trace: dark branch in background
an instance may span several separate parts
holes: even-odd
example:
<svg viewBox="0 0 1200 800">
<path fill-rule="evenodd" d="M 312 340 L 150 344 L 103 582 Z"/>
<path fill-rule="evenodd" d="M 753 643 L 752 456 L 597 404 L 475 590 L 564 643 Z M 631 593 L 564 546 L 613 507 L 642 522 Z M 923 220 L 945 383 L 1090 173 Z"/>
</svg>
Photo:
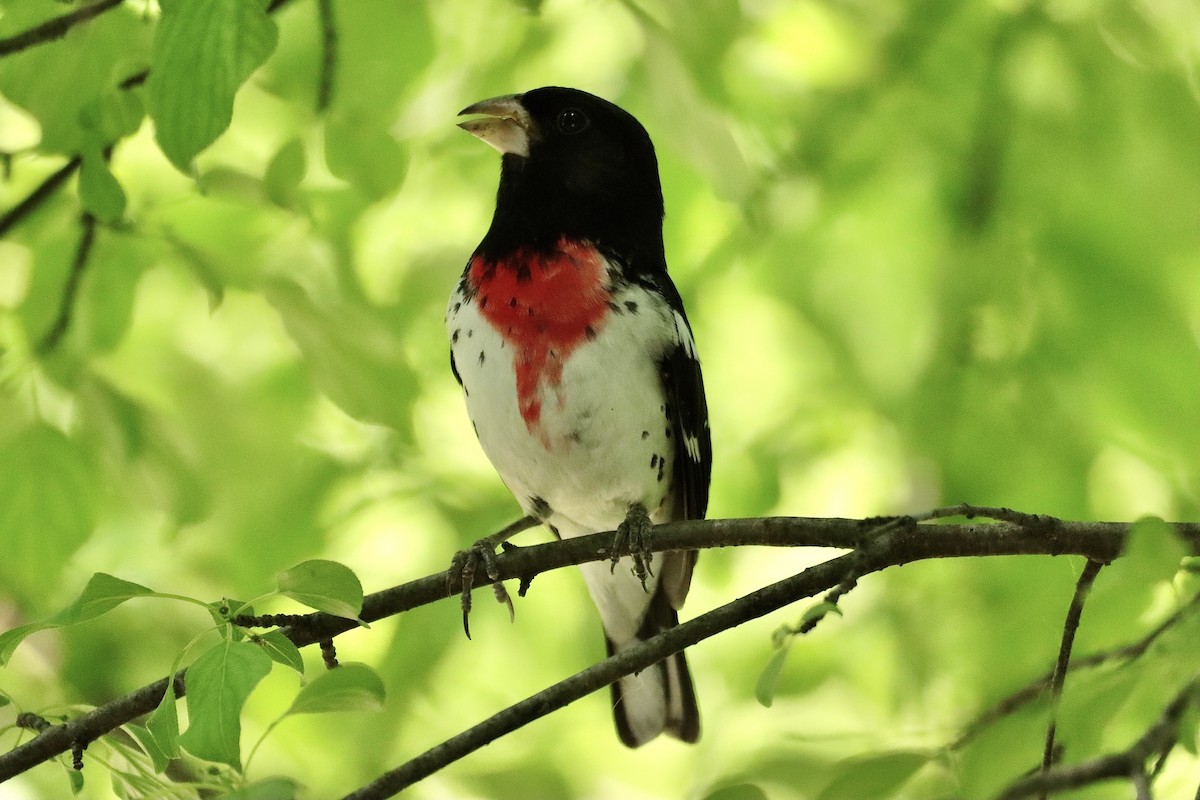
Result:
<svg viewBox="0 0 1200 800">
<path fill-rule="evenodd" d="M 39 343 L 36 349 L 39 354 L 49 353 L 58 345 L 69 326 L 72 318 L 75 301 L 83 274 L 86 269 L 95 240 L 96 220 L 90 213 L 84 212 L 81 216 L 81 234 L 69 275 L 64 287 L 57 316 L 53 324 Z"/>
<path fill-rule="evenodd" d="M 1103 565 L 1096 561 L 1088 561 L 1078 580 L 1064 625 L 1060 648 L 1051 680 L 1051 714 L 1046 735 L 1041 768 L 1042 774 L 1047 773 L 1053 763 L 1058 711 L 1068 669 L 1075 636 L 1079 626 L 1084 605 L 1093 584 Z M 1046 799 L 1046 794 L 1042 793 L 1042 800 Z"/>
<path fill-rule="evenodd" d="M 1077 555 L 1105 563 L 1119 556 L 1129 523 L 1097 522 L 1066 522 L 1039 516 L 1033 529 L 1013 523 L 904 525 L 878 536 L 879 521 L 795 518 L 681 521 L 654 528 L 649 548 L 656 552 L 753 545 L 825 547 L 847 550 L 862 546 L 874 559 L 860 571 L 853 558 L 838 560 L 844 567 L 830 587 L 851 574 L 863 575 L 881 568 L 924 559 L 1013 555 Z M 75 740 L 90 741 L 156 708 L 166 687 L 166 678 L 58 726 L 0 757 L 0 783 L 67 750 Z M 497 556 L 496 565 L 500 580 L 527 580 L 544 571 L 608 558 L 614 532 L 605 532 L 546 544 L 511 549 Z M 360 617 L 369 623 L 443 598 L 458 591 L 461 578 L 445 571 L 367 596 Z M 356 627 L 353 621 L 319 613 L 305 616 L 306 622 L 283 631 L 298 646 L 306 646 Z M 1193 553 L 1200 554 L 1200 523 L 1179 523 L 1172 526 Z M 491 584 L 490 578 L 479 573 L 475 586 Z M 887 552 L 881 555 L 875 541 L 887 542 Z"/>
<path fill-rule="evenodd" d="M 1168 705 L 1155 724 L 1125 751 L 1107 755 L 1077 764 L 1060 767 L 1024 778 L 1012 784 L 999 796 L 999 800 L 1017 800 L 1039 794 L 1044 795 L 1073 789 L 1111 779 L 1132 779 L 1137 783 L 1139 775 L 1144 784 L 1147 760 L 1155 756 L 1161 756 L 1171 750 L 1177 742 L 1180 719 L 1189 706 L 1200 699 L 1200 678 L 1193 678 Z"/>
<path fill-rule="evenodd" d="M 1180 622 L 1200 610 L 1200 594 L 1197 594 L 1142 638 L 1131 643 L 1071 660 L 1068 667 L 1068 672 L 1094 667 L 1119 660 L 1129 662 L 1143 655 L 1156 640 Z M 1002 699 L 978 716 L 948 748 L 952 750 L 960 749 L 976 738 L 982 731 L 997 721 L 1038 698 L 1050 685 L 1055 672 L 1051 670 Z"/>
<path fill-rule="evenodd" d="M 31 194 L 0 217 L 0 238 L 6 235 L 11 228 L 48 199 L 82 164 L 82 158 L 77 155 L 35 189 Z M 102 0 L 104 1 L 49 22 L 5 40 L 0 40 L 0 48 L 18 40 L 32 36 L 41 29 L 51 25 L 60 25 L 62 20 L 71 19 L 87 11 L 90 15 L 72 21 L 60 32 L 52 36 L 33 37 L 37 40 L 21 45 L 17 49 L 47 41 L 62 35 L 72 26 L 95 16 L 107 9 L 119 5 L 122 0 Z M 128 90 L 143 85 L 149 76 L 149 69 L 144 69 L 120 81 L 118 89 Z M 293 0 L 272 0 L 266 9 L 269 15 L 287 6 Z M 4 51 L 0 49 L 0 56 L 5 55 Z"/>
<path fill-rule="evenodd" d="M 317 4 L 322 38 L 322 54 L 316 103 L 316 112 L 324 112 L 331 102 L 333 85 L 337 62 L 338 48 L 338 36 L 335 23 L 332 0 L 318 0 Z"/>
<path fill-rule="evenodd" d="M 0 217 L 0 238 L 4 237 L 10 230 L 49 198 L 82 164 L 82 157 L 76 156 L 54 173 L 49 176 L 24 199 Z"/>
<path fill-rule="evenodd" d="M 72 27 L 90 20 L 121 4 L 124 0 L 102 0 L 94 4 L 83 7 L 71 13 L 50 20 L 6 39 L 0 39 L 0 57 L 6 56 L 36 45 L 45 43 L 63 37 Z"/>
</svg>

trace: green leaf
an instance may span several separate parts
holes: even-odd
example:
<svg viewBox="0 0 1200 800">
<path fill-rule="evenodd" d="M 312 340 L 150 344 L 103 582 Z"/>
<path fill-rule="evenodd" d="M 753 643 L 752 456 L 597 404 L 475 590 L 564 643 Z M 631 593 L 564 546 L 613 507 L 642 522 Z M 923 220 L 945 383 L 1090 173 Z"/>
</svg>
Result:
<svg viewBox="0 0 1200 800">
<path fill-rule="evenodd" d="M 161 760 L 164 764 L 167 760 L 180 757 L 180 737 L 177 704 L 173 676 L 158 706 L 148 716 L 146 722 L 146 731 L 150 738 L 149 744 L 153 749 L 150 757 L 157 763 Z"/>
<path fill-rule="evenodd" d="M 899 751 L 847 759 L 837 765 L 833 779 L 820 794 L 818 800 L 863 800 L 867 798 L 888 798 L 932 758 L 928 753 Z"/>
<path fill-rule="evenodd" d="M 1189 554 L 1182 541 L 1169 524 L 1157 517 L 1142 517 L 1131 526 L 1122 554 L 1132 577 L 1145 585 L 1152 585 L 1172 578 L 1180 568 L 1182 559 Z"/>
<path fill-rule="evenodd" d="M 803 614 L 801 618 L 801 627 L 805 624 L 821 618 L 831 613 L 841 617 L 843 613 L 837 604 L 826 601 L 822 601 L 807 609 Z"/>
<path fill-rule="evenodd" d="M 320 386 L 338 406 L 359 420 L 387 425 L 407 439 L 412 437 L 412 411 L 409 400 L 418 394 L 418 383 L 408 355 L 404 337 L 397 334 L 397 321 L 363 304 L 323 296 L 313 297 L 296 283 L 280 280 L 267 287 L 267 298 L 279 312 L 290 336 L 303 351 L 306 365 Z"/>
<path fill-rule="evenodd" d="M 230 793 L 221 796 L 219 800 L 295 800 L 300 787 L 295 781 L 284 777 L 275 777 L 254 782 Z"/>
<path fill-rule="evenodd" d="M 300 691 L 285 715 L 347 711 L 374 711 L 382 709 L 385 697 L 385 688 L 379 675 L 369 665 L 358 663 L 346 663 L 327 671 L 304 687 Z"/>
<path fill-rule="evenodd" d="M 259 0 L 210 0 L 200 3 L 189 0 L 161 1 L 162 13 L 155 39 L 147 88 L 147 104 L 156 127 L 156 136 L 162 150 L 177 168 L 186 172 L 193 158 L 218 138 L 230 125 L 235 93 L 245 81 L 274 51 L 277 41 L 277 29 Z"/>
<path fill-rule="evenodd" d="M 164 752 L 158 745 L 150 731 L 144 726 L 132 723 L 124 726 L 140 745 L 142 750 L 151 760 L 155 771 L 161 773 L 166 767 L 169 761 Z"/>
<path fill-rule="evenodd" d="M 707 795 L 703 800 L 769 800 L 768 796 L 764 790 L 755 784 L 747 783 L 739 783 L 718 789 Z"/>
<path fill-rule="evenodd" d="M 145 64 L 153 28 L 143 10 L 124 4 L 71 30 L 66 36 L 17 53 L 7 54 L 0 62 L 0 92 L 6 100 L 26 110 L 36 118 L 42 129 L 41 152 L 74 155 L 96 134 L 81 124 L 81 114 L 92 105 L 113 94 L 117 83 Z M 64 12 L 61 4 L 36 2 L 5 2 L 0 20 L 0 39 L 28 29 Z"/>
<path fill-rule="evenodd" d="M 348 567 L 336 562 L 325 560 L 309 560 L 277 574 L 278 589 L 280 593 L 312 608 L 338 616 L 357 620 L 363 604 L 363 591 L 359 579 Z"/>
<path fill-rule="evenodd" d="M 227 764 L 240 771 L 240 713 L 249 694 L 270 670 L 272 661 L 263 650 L 247 642 L 224 642 L 200 656 L 187 672 L 187 702 L 189 725 L 179 740 L 183 747 L 197 758 Z"/>
<path fill-rule="evenodd" d="M 62 626 L 80 623 L 99 617 L 130 599 L 154 594 L 153 590 L 141 585 L 104 573 L 95 573 L 91 578 L 81 594 L 73 603 L 50 619 L 50 624 Z"/>
<path fill-rule="evenodd" d="M 79 597 L 69 606 L 43 622 L 27 624 L 0 634 L 0 667 L 8 661 L 21 641 L 29 635 L 40 630 L 77 624 L 99 617 L 131 598 L 155 594 L 151 589 L 104 573 L 95 573 Z"/>
<path fill-rule="evenodd" d="M 1178 735 L 1179 744 L 1189 753 L 1193 756 L 1200 754 L 1200 711 L 1200 706 L 1195 701 L 1195 695 L 1192 703 L 1185 710 L 1179 722 Z"/>
<path fill-rule="evenodd" d="M 80 109 L 79 116 L 79 125 L 92 135 L 88 138 L 96 147 L 100 148 L 137 132 L 145 115 L 145 109 L 138 94 L 130 91 L 116 91 L 97 98 Z"/>
<path fill-rule="evenodd" d="M 279 630 L 273 630 L 257 637 L 255 641 L 267 654 L 273 661 L 293 669 L 303 676 L 304 670 L 304 663 L 299 648 Z"/>
<path fill-rule="evenodd" d="M 71 768 L 66 770 L 70 788 L 73 795 L 77 795 L 81 793 L 84 787 L 85 780 L 82 771 Z"/>
<path fill-rule="evenodd" d="M 306 159 L 303 143 L 297 138 L 293 138 L 283 145 L 272 158 L 263 177 L 263 186 L 268 198 L 275 204 L 285 208 L 295 206 L 297 197 L 297 189 L 306 172 Z"/>
<path fill-rule="evenodd" d="M 4 666 L 11 658 L 17 647 L 23 639 L 35 632 L 52 626 L 45 623 L 31 623 L 0 633 L 0 666 Z"/>
<path fill-rule="evenodd" d="M 755 694 L 756 698 L 761 705 L 768 708 L 772 705 L 776 688 L 781 671 L 786 660 L 789 649 L 789 645 L 784 645 L 776 650 L 761 674 L 756 685 Z"/>
<path fill-rule="evenodd" d="M 66 561 L 89 537 L 93 531 L 95 512 L 93 471 L 77 444 L 52 427 L 40 424 L 29 427 L 0 447 L 0 530 L 4 543 L 4 552 L 0 562 L 0 584 L 10 593 L 44 595 L 47 586 L 53 584 Z"/>
<path fill-rule="evenodd" d="M 384 129 L 382 121 L 351 116 L 337 116 L 327 119 L 325 130 L 325 159 L 330 172 L 359 189 L 369 197 L 376 200 L 383 198 L 399 187 L 407 171 L 408 160 L 406 150 Z"/>
</svg>

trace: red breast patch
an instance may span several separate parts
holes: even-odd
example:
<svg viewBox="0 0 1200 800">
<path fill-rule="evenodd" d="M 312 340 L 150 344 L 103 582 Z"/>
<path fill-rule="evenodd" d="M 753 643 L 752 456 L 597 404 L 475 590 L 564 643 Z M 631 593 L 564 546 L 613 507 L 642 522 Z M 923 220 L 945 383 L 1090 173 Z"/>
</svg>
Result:
<svg viewBox="0 0 1200 800">
<path fill-rule="evenodd" d="M 550 252 L 520 249 L 501 261 L 489 261 L 477 256 L 470 263 L 469 278 L 477 291 L 475 300 L 481 313 L 512 347 L 518 401 L 521 414 L 531 433 L 538 433 L 541 410 L 540 388 L 543 383 L 556 387 L 560 384 L 564 364 L 578 345 L 599 332 L 605 320 L 611 296 L 605 284 L 605 260 L 592 246 L 564 239 Z"/>
</svg>

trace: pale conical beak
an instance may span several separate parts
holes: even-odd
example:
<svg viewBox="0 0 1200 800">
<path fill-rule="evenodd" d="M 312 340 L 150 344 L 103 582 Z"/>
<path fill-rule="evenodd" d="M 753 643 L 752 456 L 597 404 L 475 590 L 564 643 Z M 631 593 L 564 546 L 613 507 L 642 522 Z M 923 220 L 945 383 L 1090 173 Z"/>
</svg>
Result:
<svg viewBox="0 0 1200 800">
<path fill-rule="evenodd" d="M 463 109 L 458 115 L 478 114 L 484 117 L 459 123 L 459 127 L 477 137 L 502 154 L 511 154 L 528 157 L 532 125 L 530 115 L 520 102 L 522 95 L 508 95 L 480 101 Z"/>
</svg>

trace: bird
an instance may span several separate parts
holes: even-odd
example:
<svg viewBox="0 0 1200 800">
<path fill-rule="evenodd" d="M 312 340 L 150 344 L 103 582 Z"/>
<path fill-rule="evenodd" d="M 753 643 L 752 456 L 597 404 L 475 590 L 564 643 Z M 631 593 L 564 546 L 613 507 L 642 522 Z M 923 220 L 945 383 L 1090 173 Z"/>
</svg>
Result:
<svg viewBox="0 0 1200 800">
<path fill-rule="evenodd" d="M 664 203 L 654 146 L 644 126 L 632 115 L 611 102 L 578 89 L 550 86 L 476 102 L 461 111 L 461 127 L 502 154 L 494 215 L 450 297 L 446 318 L 452 365 L 481 448 L 524 511 L 561 539 L 615 529 L 614 553 L 632 550 L 618 562 L 581 564 L 587 588 L 598 609 L 610 657 L 676 625 L 696 561 L 696 551 L 649 553 L 652 524 L 705 518 L 712 465 L 712 447 L 702 374 L 693 334 L 679 293 L 668 275 L 663 236 Z M 611 685 L 611 700 L 619 740 L 636 748 L 663 734 L 692 744 L 700 737 L 700 722 L 695 690 L 683 651 Z M 480 540 L 493 550 L 498 541 Z"/>
</svg>

